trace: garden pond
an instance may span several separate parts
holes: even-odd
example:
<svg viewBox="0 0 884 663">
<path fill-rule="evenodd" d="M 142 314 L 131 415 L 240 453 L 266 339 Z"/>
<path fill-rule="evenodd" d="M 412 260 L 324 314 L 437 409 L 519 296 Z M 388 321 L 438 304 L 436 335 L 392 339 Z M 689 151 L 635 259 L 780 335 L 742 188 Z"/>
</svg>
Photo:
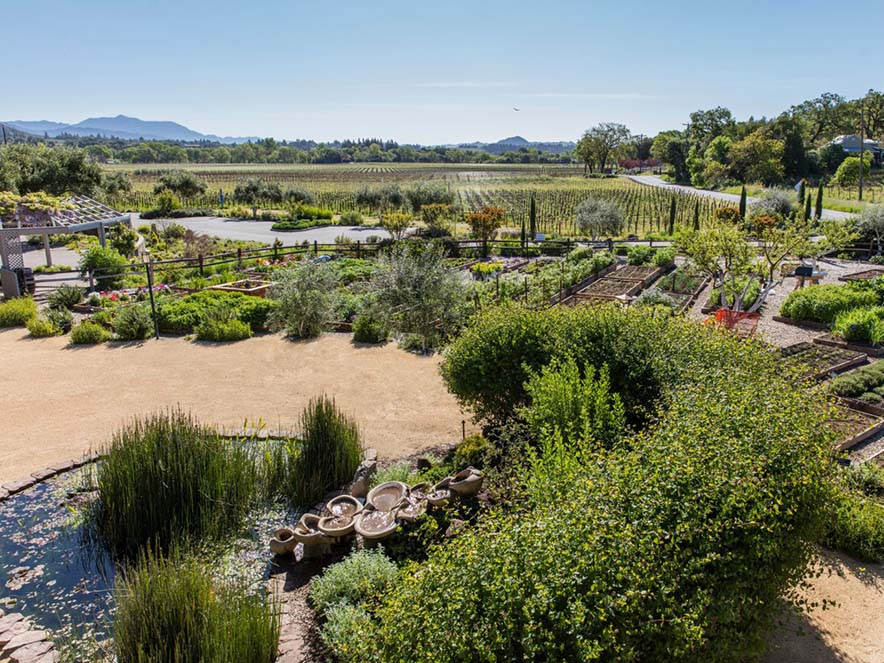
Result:
<svg viewBox="0 0 884 663">
<path fill-rule="evenodd" d="M 51 632 L 57 642 L 62 641 L 70 650 L 87 655 L 112 635 L 114 584 L 117 568 L 110 556 L 92 535 L 86 516 L 96 494 L 87 489 L 91 467 L 87 466 L 51 478 L 0 503 L 0 608 L 7 612 L 20 612 L 37 626 Z M 243 529 L 222 544 L 205 544 L 199 551 L 204 557 L 215 560 L 211 566 L 217 570 L 217 578 L 244 581 L 258 592 L 263 592 L 271 569 L 272 559 L 267 550 L 267 535 L 282 522 L 296 522 L 300 514 L 280 505 L 262 505 L 250 514 Z"/>
</svg>

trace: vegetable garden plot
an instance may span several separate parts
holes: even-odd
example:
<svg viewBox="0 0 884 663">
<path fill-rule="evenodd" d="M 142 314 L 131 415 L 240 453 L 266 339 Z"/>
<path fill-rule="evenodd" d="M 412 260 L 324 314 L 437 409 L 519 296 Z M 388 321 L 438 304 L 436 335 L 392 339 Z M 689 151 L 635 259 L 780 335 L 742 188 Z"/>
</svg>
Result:
<svg viewBox="0 0 884 663">
<path fill-rule="evenodd" d="M 839 277 L 839 280 L 845 282 L 872 280 L 884 276 L 884 269 L 871 269 Z"/>
<path fill-rule="evenodd" d="M 658 277 L 663 269 L 653 265 L 626 265 L 616 270 L 609 278 L 613 278 L 631 280 L 638 280 L 642 281 L 645 287 Z"/>
<path fill-rule="evenodd" d="M 866 362 L 867 357 L 865 354 L 841 348 L 820 345 L 808 342 L 801 342 L 778 350 L 784 364 L 791 366 L 805 365 L 808 369 L 805 373 L 805 377 L 812 379 L 824 378 L 830 374 L 840 372 Z"/>
<path fill-rule="evenodd" d="M 831 418 L 825 423 L 839 435 L 835 445 L 836 450 L 846 450 L 856 445 L 884 428 L 884 417 L 851 409 L 841 405 L 837 405 Z"/>
<path fill-rule="evenodd" d="M 579 292 L 575 294 L 575 299 L 579 301 L 587 299 L 604 299 L 611 300 L 621 296 L 633 296 L 638 294 L 642 289 L 644 283 L 640 280 L 631 280 L 616 278 L 611 276 L 607 276 L 591 284 Z"/>
</svg>

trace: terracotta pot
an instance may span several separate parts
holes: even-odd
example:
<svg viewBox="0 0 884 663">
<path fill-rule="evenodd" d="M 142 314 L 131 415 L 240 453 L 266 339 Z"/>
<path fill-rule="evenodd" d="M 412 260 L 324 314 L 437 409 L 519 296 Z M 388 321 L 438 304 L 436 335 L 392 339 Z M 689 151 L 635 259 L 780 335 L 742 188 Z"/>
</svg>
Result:
<svg viewBox="0 0 884 663">
<path fill-rule="evenodd" d="M 291 554 L 298 542 L 295 538 L 293 530 L 289 528 L 283 527 L 274 531 L 273 535 L 270 540 L 269 545 L 271 552 L 275 555 L 284 555 Z"/>
<path fill-rule="evenodd" d="M 393 534 L 398 527 L 394 511 L 363 510 L 355 519 L 355 529 L 358 534 L 369 540 L 378 540 L 386 538 Z"/>
<path fill-rule="evenodd" d="M 396 481 L 389 481 L 381 484 L 369 491 L 366 502 L 372 506 L 375 510 L 385 512 L 390 512 L 394 511 L 408 494 L 409 490 L 408 486 L 402 482 Z"/>
<path fill-rule="evenodd" d="M 469 467 L 455 475 L 451 480 L 448 487 L 454 493 L 460 496 L 466 496 L 475 495 L 481 489 L 484 479 L 482 473 L 474 468 Z"/>
</svg>

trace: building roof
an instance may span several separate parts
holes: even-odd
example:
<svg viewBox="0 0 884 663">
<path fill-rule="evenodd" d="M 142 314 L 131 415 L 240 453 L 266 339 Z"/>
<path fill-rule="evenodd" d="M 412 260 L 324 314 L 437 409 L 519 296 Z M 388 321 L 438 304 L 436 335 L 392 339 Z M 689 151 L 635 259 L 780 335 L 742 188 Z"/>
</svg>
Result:
<svg viewBox="0 0 884 663">
<path fill-rule="evenodd" d="M 48 212 L 41 211 L 33 213 L 19 211 L 14 219 L 5 219 L 2 224 L 2 230 L 8 231 L 17 230 L 28 231 L 28 235 L 39 231 L 60 232 L 78 232 L 93 229 L 101 225 L 110 225 L 129 220 L 129 215 L 115 210 L 86 196 L 74 196 L 64 200 L 65 208 L 58 211 Z"/>
</svg>

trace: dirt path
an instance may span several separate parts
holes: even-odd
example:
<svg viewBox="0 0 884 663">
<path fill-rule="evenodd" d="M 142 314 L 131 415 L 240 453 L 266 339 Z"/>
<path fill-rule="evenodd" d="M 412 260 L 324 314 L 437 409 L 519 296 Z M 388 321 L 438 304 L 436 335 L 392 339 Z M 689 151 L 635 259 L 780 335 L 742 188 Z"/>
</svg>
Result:
<svg viewBox="0 0 884 663">
<path fill-rule="evenodd" d="M 812 582 L 812 588 L 804 595 L 808 600 L 821 603 L 827 599 L 838 604 L 824 610 L 819 608 L 800 618 L 794 617 L 772 638 L 769 650 L 762 663 L 884 663 L 884 566 L 873 564 L 863 565 L 844 555 L 826 553 L 825 557 L 832 573 L 826 573 Z"/>
<path fill-rule="evenodd" d="M 366 444 L 377 449 L 381 457 L 400 457 L 420 449 L 460 439 L 462 412 L 445 388 L 438 372 L 439 357 L 423 357 L 401 351 L 395 345 L 355 347 L 349 335 L 330 334 L 309 342 L 289 342 L 278 336 L 264 336 L 233 344 L 203 344 L 176 338 L 131 345 L 110 344 L 96 347 L 70 348 L 66 337 L 35 340 L 27 338 L 27 331 L 17 329 L 0 332 L 0 355 L 5 378 L 0 429 L 0 483 L 19 478 L 50 463 L 73 457 L 105 443 L 114 430 L 133 416 L 179 405 L 192 411 L 202 421 L 233 428 L 263 418 L 270 429 L 293 429 L 308 398 L 325 392 L 360 423 Z"/>
</svg>

